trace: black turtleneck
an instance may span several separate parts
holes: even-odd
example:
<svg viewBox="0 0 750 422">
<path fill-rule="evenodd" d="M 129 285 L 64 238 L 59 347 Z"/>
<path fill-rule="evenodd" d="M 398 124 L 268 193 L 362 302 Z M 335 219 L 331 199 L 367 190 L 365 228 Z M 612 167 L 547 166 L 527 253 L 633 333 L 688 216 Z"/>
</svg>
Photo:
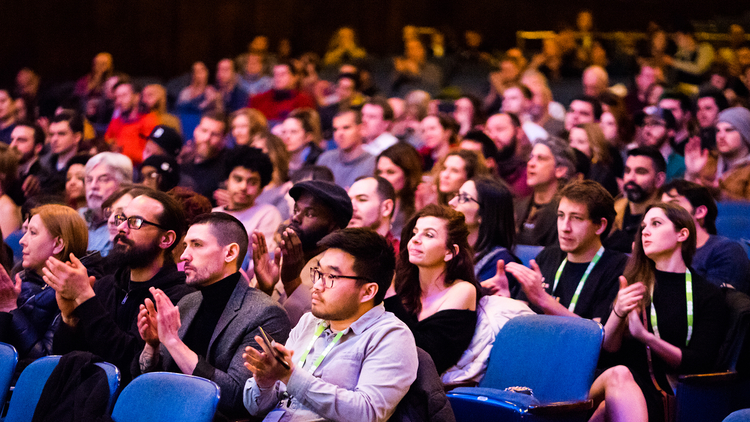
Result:
<svg viewBox="0 0 750 422">
<path fill-rule="evenodd" d="M 183 340 L 187 347 L 200 356 L 206 357 L 211 337 L 220 317 L 224 310 L 240 278 L 240 273 L 237 272 L 217 282 L 205 287 L 200 287 L 199 290 L 203 297 L 201 304 L 195 315 L 191 324 L 187 331 Z"/>
</svg>

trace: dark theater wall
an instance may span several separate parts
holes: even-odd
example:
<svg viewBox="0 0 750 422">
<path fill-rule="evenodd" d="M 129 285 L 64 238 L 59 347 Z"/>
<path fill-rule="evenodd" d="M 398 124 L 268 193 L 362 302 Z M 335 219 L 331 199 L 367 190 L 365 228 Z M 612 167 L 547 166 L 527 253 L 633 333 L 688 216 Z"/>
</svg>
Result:
<svg viewBox="0 0 750 422">
<path fill-rule="evenodd" d="M 76 78 L 87 72 L 91 58 L 99 51 L 109 51 L 114 55 L 116 69 L 136 75 L 150 75 L 165 78 L 187 71 L 194 60 L 205 60 L 211 69 L 221 57 L 235 55 L 245 50 L 252 37 L 259 34 L 269 35 L 273 46 L 283 37 L 291 38 L 295 54 L 311 49 L 323 54 L 331 34 L 341 25 L 351 25 L 357 30 L 361 42 L 369 52 L 382 55 L 398 53 L 401 46 L 401 28 L 406 24 L 452 28 L 459 37 L 464 29 L 477 29 L 484 34 L 487 46 L 504 49 L 514 45 L 515 31 L 553 29 L 562 21 L 573 22 L 575 14 L 581 7 L 593 10 L 598 28 L 642 30 L 650 18 L 665 23 L 680 14 L 693 19 L 707 19 L 714 15 L 737 16 L 749 8 L 739 1 L 647 0 L 573 1 L 547 0 L 486 0 L 466 1 L 430 0 L 82 0 L 1 0 L 0 8 L 0 80 L 7 82 L 24 65 L 39 71 L 48 81 L 62 81 Z"/>
</svg>

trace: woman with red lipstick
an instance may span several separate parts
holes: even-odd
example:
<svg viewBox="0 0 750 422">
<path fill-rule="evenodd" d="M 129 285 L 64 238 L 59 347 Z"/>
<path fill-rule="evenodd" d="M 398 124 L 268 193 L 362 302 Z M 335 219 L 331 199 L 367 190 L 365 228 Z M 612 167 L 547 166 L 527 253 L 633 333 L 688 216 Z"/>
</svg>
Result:
<svg viewBox="0 0 750 422">
<path fill-rule="evenodd" d="M 605 328 L 604 359 L 622 365 L 609 368 L 593 384 L 590 395 L 599 405 L 592 420 L 634 421 L 639 420 L 664 420 L 663 394 L 654 386 L 648 362 L 652 361 L 653 376 L 662 391 L 673 394 L 674 377 L 680 374 L 706 372 L 712 370 L 725 334 L 727 313 L 721 291 L 690 270 L 689 266 L 696 248 L 695 228 L 692 216 L 680 206 L 669 203 L 658 203 L 648 208 L 637 234 L 632 255 L 620 280 L 620 290 Z M 645 399 L 640 399 L 640 391 Z"/>
<path fill-rule="evenodd" d="M 43 279 L 43 269 L 48 258 L 52 256 L 68 262 L 71 254 L 81 258 L 84 262 L 90 260 L 85 257 L 88 240 L 88 232 L 86 223 L 78 213 L 70 207 L 50 204 L 41 206 L 32 210 L 26 232 L 19 242 L 23 249 L 22 271 L 12 280 L 5 271 L 0 268 L 0 341 L 9 342 L 16 347 L 21 359 L 34 359 L 50 354 L 52 350 L 52 338 L 58 319 L 59 311 L 55 291 L 47 286 Z"/>
<path fill-rule="evenodd" d="M 409 326 L 414 335 L 417 346 L 429 352 L 440 374 L 455 364 L 472 340 L 477 320 L 476 306 L 480 295 L 479 285 L 475 277 L 473 267 L 473 253 L 467 239 L 469 233 L 463 214 L 447 207 L 431 204 L 419 211 L 406 225 L 403 231 L 399 258 L 396 269 L 395 287 L 396 295 L 386 299 L 386 309 L 393 312 Z"/>
</svg>

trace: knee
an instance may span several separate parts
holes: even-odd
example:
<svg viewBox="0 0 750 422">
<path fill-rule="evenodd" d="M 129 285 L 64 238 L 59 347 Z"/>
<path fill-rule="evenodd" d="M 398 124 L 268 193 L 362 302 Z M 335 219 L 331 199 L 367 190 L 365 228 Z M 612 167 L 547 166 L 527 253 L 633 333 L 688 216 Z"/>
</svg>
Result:
<svg viewBox="0 0 750 422">
<path fill-rule="evenodd" d="M 631 385 L 635 383 L 634 379 L 630 371 L 627 367 L 620 365 L 611 368 L 607 370 L 608 374 L 607 379 L 607 387 L 612 388 L 616 388 L 621 387 L 627 385 Z"/>
</svg>

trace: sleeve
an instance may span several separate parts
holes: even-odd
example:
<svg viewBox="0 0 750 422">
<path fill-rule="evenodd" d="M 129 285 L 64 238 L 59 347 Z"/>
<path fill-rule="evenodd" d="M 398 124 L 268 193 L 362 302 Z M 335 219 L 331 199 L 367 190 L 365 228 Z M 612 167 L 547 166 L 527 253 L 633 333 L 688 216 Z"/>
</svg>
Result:
<svg viewBox="0 0 750 422">
<path fill-rule="evenodd" d="M 279 381 L 271 388 L 261 390 L 255 382 L 254 378 L 250 377 L 245 383 L 243 394 L 243 403 L 248 412 L 252 415 L 257 416 L 262 416 L 271 411 L 282 398 L 285 391 L 284 385 Z"/>
<path fill-rule="evenodd" d="M 682 353 L 682 360 L 678 369 L 679 373 L 685 374 L 705 372 L 711 370 L 717 359 L 719 349 L 724 339 L 727 327 L 728 313 L 721 290 L 704 282 L 701 288 L 695 288 L 694 297 L 695 298 L 694 329 L 692 337 L 687 347 L 681 347 Z M 701 286 L 697 283 L 694 283 L 695 287 Z"/>
<path fill-rule="evenodd" d="M 143 349 L 143 341 L 132 333 L 121 330 L 96 295 L 77 307 L 74 312 L 79 319 L 78 325 L 74 328 L 60 323 L 62 329 L 76 331 L 79 336 L 86 340 L 87 350 L 122 369 L 130 368 L 132 361 Z M 55 342 L 57 342 L 58 335 L 55 335 Z M 58 329 L 58 334 L 62 331 Z"/>
<path fill-rule="evenodd" d="M 740 291 L 747 292 L 746 278 L 741 275 L 750 274 L 750 263 L 742 246 L 733 241 L 728 241 L 723 246 L 712 253 L 709 259 L 709 265 L 706 265 L 706 273 L 704 277 L 710 282 L 715 285 L 727 284 L 731 285 Z"/>
<path fill-rule="evenodd" d="M 694 75 L 700 75 L 707 71 L 711 65 L 714 59 L 714 49 L 707 43 L 699 44 L 698 51 L 698 56 L 695 62 L 679 60 L 674 60 L 673 65 L 674 68 Z"/>
<path fill-rule="evenodd" d="M 226 415 L 236 415 L 243 413 L 243 387 L 248 379 L 252 378 L 252 374 L 244 365 L 243 353 L 247 345 L 261 351 L 260 346 L 255 342 L 254 337 L 260 335 L 258 326 L 262 326 L 278 343 L 286 343 L 290 329 L 289 319 L 281 308 L 277 306 L 268 308 L 263 314 L 263 319 L 247 323 L 249 327 L 253 327 L 252 331 L 247 331 L 233 352 L 232 359 L 227 371 L 223 371 L 214 367 L 202 357 L 199 357 L 199 361 L 192 375 L 209 379 L 218 384 L 221 390 L 221 395 L 219 403 L 219 410 Z"/>
<path fill-rule="evenodd" d="M 12 327 L 17 341 L 16 345 L 19 349 L 19 353 L 24 356 L 29 354 L 41 356 L 52 354 L 52 342 L 50 336 L 47 336 L 47 330 L 54 332 L 55 324 L 55 316 L 60 314 L 53 314 L 52 319 L 46 327 L 44 332 L 39 332 L 32 322 L 28 318 L 25 312 L 20 308 L 11 312 L 12 316 Z"/>
<path fill-rule="evenodd" d="M 361 365 L 358 383 L 354 390 L 348 390 L 327 382 L 299 368 L 294 369 L 287 386 L 287 391 L 305 406 L 326 419 L 335 420 L 350 420 L 353 414 L 361 421 L 386 421 L 416 378 L 416 373 L 418 366 L 417 353 L 414 340 L 407 328 L 400 324 L 372 341 Z"/>
</svg>

